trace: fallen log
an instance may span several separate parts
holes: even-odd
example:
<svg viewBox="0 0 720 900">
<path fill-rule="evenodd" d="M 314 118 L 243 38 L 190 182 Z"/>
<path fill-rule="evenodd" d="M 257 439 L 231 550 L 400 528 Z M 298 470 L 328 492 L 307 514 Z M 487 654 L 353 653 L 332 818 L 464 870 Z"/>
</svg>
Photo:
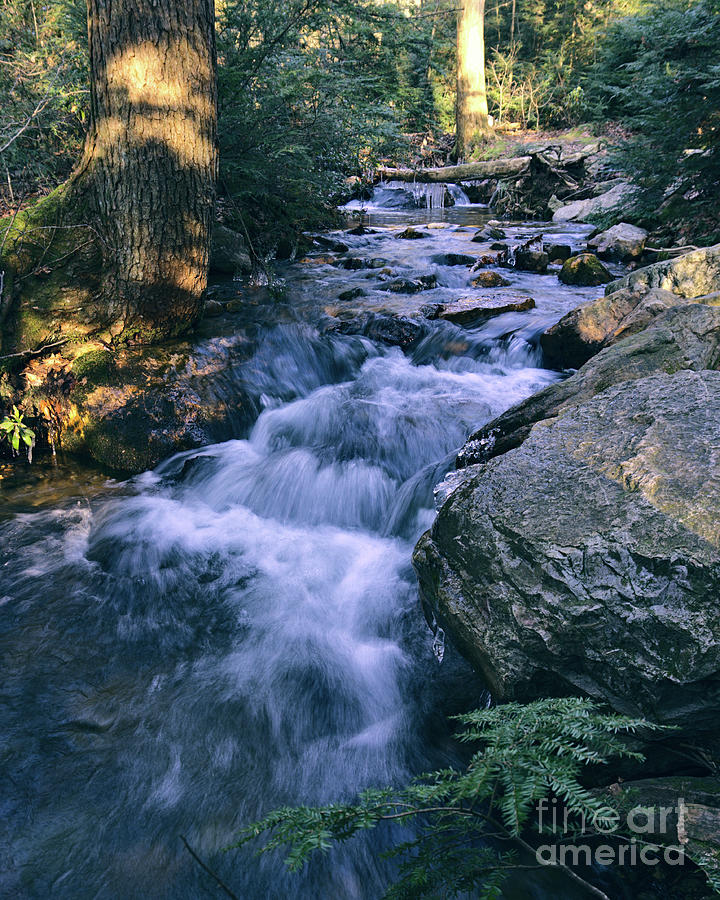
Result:
<svg viewBox="0 0 720 900">
<path fill-rule="evenodd" d="M 495 160 L 441 167 L 412 169 L 383 167 L 376 170 L 376 176 L 381 179 L 408 182 L 431 183 L 460 183 L 477 179 L 515 177 L 525 174 L 529 171 L 532 157 L 528 156 Z"/>
</svg>

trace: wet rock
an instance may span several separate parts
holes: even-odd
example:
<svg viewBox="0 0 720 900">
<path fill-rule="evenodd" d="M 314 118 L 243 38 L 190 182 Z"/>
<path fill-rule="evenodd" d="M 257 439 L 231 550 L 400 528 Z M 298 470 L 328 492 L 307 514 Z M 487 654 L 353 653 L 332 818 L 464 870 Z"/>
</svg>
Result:
<svg viewBox="0 0 720 900">
<path fill-rule="evenodd" d="M 626 262 L 636 260 L 642 255 L 648 236 L 648 232 L 641 228 L 625 223 L 620 223 L 588 240 L 587 247 L 594 252 L 602 259 Z"/>
<path fill-rule="evenodd" d="M 374 234 L 378 232 L 375 229 L 369 228 L 363 225 L 364 224 L 360 224 L 352 228 L 347 230 L 346 233 L 350 235 L 357 236 L 363 236 L 369 234 Z"/>
<path fill-rule="evenodd" d="M 237 373 L 238 368 L 252 353 L 252 344 L 244 337 L 200 340 L 196 342 L 172 341 L 159 346 L 110 352 L 102 348 L 92 350 L 88 348 L 71 363 L 72 384 L 68 393 L 58 393 L 45 383 L 27 400 L 51 408 L 58 425 L 60 446 L 66 451 L 88 457 L 110 468 L 129 473 L 139 473 L 155 466 L 163 459 L 177 452 L 236 437 L 244 437 L 259 411 L 259 398 L 250 395 Z"/>
<path fill-rule="evenodd" d="M 252 262 L 244 241 L 241 235 L 223 225 L 217 224 L 213 227 L 211 239 L 209 268 L 212 275 L 233 277 L 237 275 L 246 275 L 252 273 Z"/>
<path fill-rule="evenodd" d="M 357 287 L 358 288 L 352 288 L 342 292 L 338 296 L 338 300 L 345 302 L 350 301 L 357 298 L 365 295 L 365 291 L 361 288 Z"/>
<path fill-rule="evenodd" d="M 395 293 L 411 294 L 435 288 L 437 280 L 435 275 L 426 275 L 416 279 L 398 279 L 381 286 L 381 289 Z"/>
<path fill-rule="evenodd" d="M 625 289 L 618 291 L 571 311 L 541 336 L 541 344 L 547 365 L 559 368 L 578 368 L 603 348 L 645 328 L 657 317 L 673 307 L 695 303 L 713 306 L 720 305 L 720 295 L 694 298 L 683 298 L 666 290 L 656 289 L 641 293 Z"/>
<path fill-rule="evenodd" d="M 583 253 L 566 260 L 558 276 L 561 282 L 568 285 L 583 286 L 597 286 L 613 280 L 613 276 L 599 260 L 592 253 Z"/>
<path fill-rule="evenodd" d="M 535 308 L 534 298 L 520 297 L 497 296 L 484 298 L 465 298 L 442 306 L 437 313 L 437 317 L 462 325 L 474 324 L 488 318 L 510 312 L 521 312 Z"/>
<path fill-rule="evenodd" d="M 396 239 L 414 240 L 419 239 L 428 238 L 429 234 L 417 230 L 410 226 L 409 226 L 404 230 L 396 235 Z"/>
<path fill-rule="evenodd" d="M 322 235 L 312 235 L 312 240 L 319 246 L 337 253 L 344 253 L 348 252 L 349 248 L 347 244 L 337 239 Z"/>
<path fill-rule="evenodd" d="M 557 416 L 562 410 L 587 400 L 614 384 L 646 377 L 662 372 L 669 374 L 685 369 L 699 370 L 720 368 L 720 308 L 697 303 L 666 309 L 650 326 L 602 350 L 567 380 L 549 386 L 499 416 L 472 435 L 458 455 L 456 465 L 460 468 L 484 462 L 521 445 L 537 422 Z"/>
<path fill-rule="evenodd" d="M 334 328 L 344 334 L 362 334 L 374 340 L 378 340 L 390 345 L 400 347 L 405 350 L 410 348 L 424 335 L 424 327 L 420 321 L 407 317 L 371 312 L 340 318 Z"/>
<path fill-rule="evenodd" d="M 536 426 L 521 447 L 471 469 L 440 510 L 432 528 L 419 542 L 413 556 L 424 600 L 464 653 L 483 672 L 496 698 L 522 700 L 571 692 L 586 694 L 622 712 L 677 726 L 687 735 L 720 732 L 720 613 L 716 601 L 720 577 L 720 481 L 712 477 L 714 448 L 720 445 L 720 371 L 681 371 L 622 382 Z"/>
<path fill-rule="evenodd" d="M 520 270 L 542 274 L 546 273 L 549 262 L 548 254 L 541 250 L 520 247 L 515 250 L 515 268 Z"/>
<path fill-rule="evenodd" d="M 494 242 L 490 245 L 490 249 L 494 251 L 498 251 L 505 252 L 509 249 L 507 243 Z"/>
<path fill-rule="evenodd" d="M 572 249 L 570 245 L 553 243 L 545 243 L 543 246 L 544 251 L 548 254 L 550 261 L 559 260 L 563 262 L 570 258 L 572 255 Z"/>
<path fill-rule="evenodd" d="M 606 294 L 627 288 L 636 291 L 657 288 L 670 291 L 682 297 L 689 298 L 707 295 L 720 291 L 720 244 L 694 251 L 670 260 L 659 262 L 637 270 L 625 277 L 607 285 Z"/>
<path fill-rule="evenodd" d="M 504 230 L 495 226 L 487 226 L 475 233 L 472 239 L 472 242 L 482 243 L 490 241 L 497 241 L 504 240 L 507 236 Z"/>
<path fill-rule="evenodd" d="M 206 299 L 203 308 L 203 315 L 206 317 L 215 317 L 223 314 L 225 308 L 223 304 L 213 299 Z"/>
<path fill-rule="evenodd" d="M 473 266 L 477 261 L 477 257 L 466 254 L 456 253 L 451 253 L 434 254 L 431 259 L 434 264 L 444 266 Z"/>
<path fill-rule="evenodd" d="M 488 288 L 508 286 L 512 283 L 506 279 L 497 272 L 487 270 L 478 272 L 476 276 L 472 279 L 471 284 L 476 287 Z"/>
<path fill-rule="evenodd" d="M 358 270 L 365 267 L 365 262 L 363 259 L 356 257 L 348 257 L 337 261 L 338 266 L 346 270 Z"/>
<path fill-rule="evenodd" d="M 386 268 L 389 264 L 389 260 L 382 258 L 373 258 L 366 261 L 366 267 L 372 269 L 381 269 Z"/>
</svg>

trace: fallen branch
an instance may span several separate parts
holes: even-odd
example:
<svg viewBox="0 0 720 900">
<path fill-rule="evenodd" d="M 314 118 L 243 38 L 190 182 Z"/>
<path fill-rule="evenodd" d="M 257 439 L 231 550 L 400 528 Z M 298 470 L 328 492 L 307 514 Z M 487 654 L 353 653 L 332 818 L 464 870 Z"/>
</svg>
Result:
<svg viewBox="0 0 720 900">
<path fill-rule="evenodd" d="M 184 836 L 180 834 L 180 838 L 188 852 L 201 868 L 212 877 L 223 891 L 233 900 L 240 900 L 231 890 L 220 878 L 220 877 L 209 868 L 192 848 Z"/>
<path fill-rule="evenodd" d="M 529 172 L 532 156 L 523 156 L 512 158 L 495 160 L 441 167 L 420 169 L 409 169 L 385 167 L 376 170 L 376 175 L 382 179 L 424 183 L 459 183 L 470 180 L 490 178 L 503 178 L 511 176 L 519 176 Z"/>
</svg>

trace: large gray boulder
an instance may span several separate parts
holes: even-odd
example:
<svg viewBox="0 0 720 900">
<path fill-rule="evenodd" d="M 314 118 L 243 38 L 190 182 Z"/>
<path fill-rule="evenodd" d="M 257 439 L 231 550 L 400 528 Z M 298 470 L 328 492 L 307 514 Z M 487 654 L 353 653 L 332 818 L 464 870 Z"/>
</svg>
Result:
<svg viewBox="0 0 720 900">
<path fill-rule="evenodd" d="M 720 731 L 720 539 L 720 371 L 682 371 L 623 381 L 537 425 L 519 448 L 462 472 L 439 511 L 433 527 L 420 541 L 413 556 L 424 600 L 469 659 L 482 670 L 495 697 L 523 699 L 577 691 L 609 703 L 615 709 L 675 725 L 695 734 Z"/>
<path fill-rule="evenodd" d="M 572 221 L 579 222 L 591 221 L 596 217 L 601 216 L 620 207 L 628 201 L 633 193 L 633 188 L 625 183 L 620 183 L 598 196 L 583 200 L 575 201 L 556 210 L 553 215 L 553 221 L 559 223 Z"/>
<path fill-rule="evenodd" d="M 711 247 L 696 250 L 670 260 L 659 262 L 635 271 L 621 279 L 612 282 L 607 285 L 605 293 L 610 294 L 623 289 L 629 289 L 636 292 L 656 288 L 670 291 L 684 298 L 691 298 L 714 293 L 720 291 L 720 243 Z"/>
<path fill-rule="evenodd" d="M 699 370 L 720 368 L 720 308 L 697 303 L 674 307 L 666 311 L 647 328 L 602 350 L 570 378 L 547 387 L 499 416 L 471 436 L 458 455 L 456 467 L 461 468 L 488 460 L 520 445 L 528 436 L 534 424 L 593 397 L 612 385 L 645 377 L 661 372 L 672 374 L 684 369 Z"/>
<path fill-rule="evenodd" d="M 648 237 L 648 232 L 641 228 L 627 223 L 620 223 L 586 241 L 588 248 L 593 251 L 602 259 L 622 261 L 631 261 L 641 257 Z"/>
</svg>

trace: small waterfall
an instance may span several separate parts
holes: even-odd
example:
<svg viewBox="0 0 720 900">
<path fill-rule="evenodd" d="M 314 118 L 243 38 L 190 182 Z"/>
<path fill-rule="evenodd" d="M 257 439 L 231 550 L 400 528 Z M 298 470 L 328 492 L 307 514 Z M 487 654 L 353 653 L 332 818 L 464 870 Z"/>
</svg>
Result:
<svg viewBox="0 0 720 900">
<path fill-rule="evenodd" d="M 448 192 L 453 199 L 455 206 L 468 206 L 472 204 L 460 185 L 454 184 L 447 184 L 446 187 Z"/>
</svg>

